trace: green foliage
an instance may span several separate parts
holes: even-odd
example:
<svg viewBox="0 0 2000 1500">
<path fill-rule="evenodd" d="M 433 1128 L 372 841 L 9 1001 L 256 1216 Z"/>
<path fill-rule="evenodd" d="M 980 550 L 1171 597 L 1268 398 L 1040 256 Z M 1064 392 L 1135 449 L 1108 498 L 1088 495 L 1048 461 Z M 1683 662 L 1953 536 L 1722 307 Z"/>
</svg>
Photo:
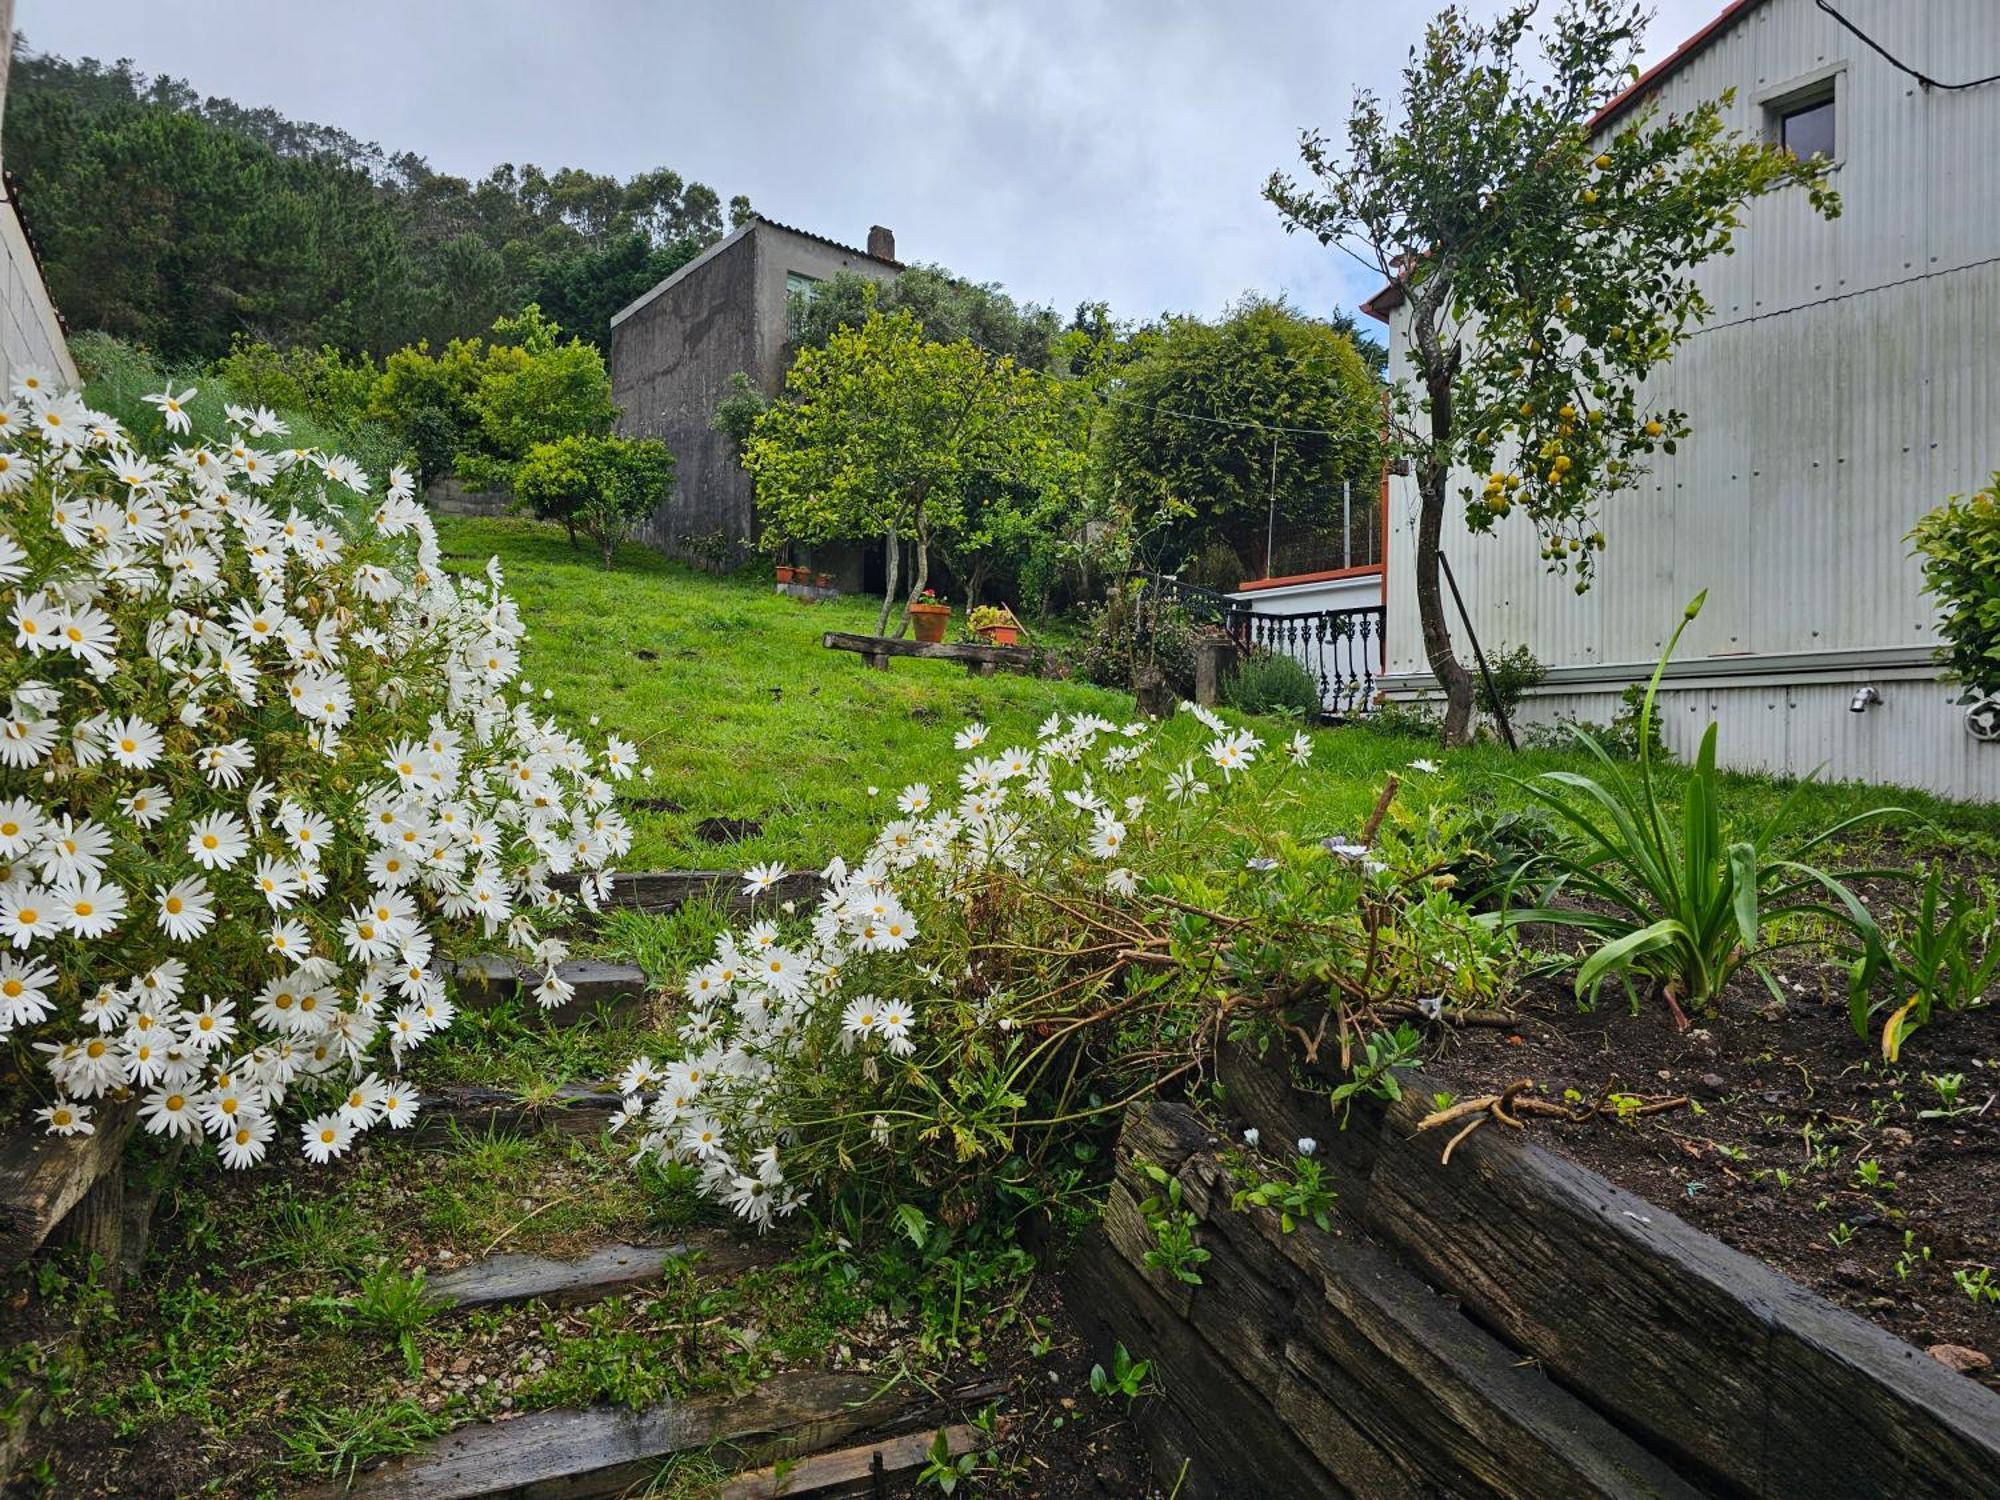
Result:
<svg viewBox="0 0 2000 1500">
<path fill-rule="evenodd" d="M 1251 298 L 1236 305 L 1217 324 L 1181 316 L 1136 334 L 1104 417 L 1097 482 L 1116 491 L 1161 555 L 1186 556 L 1222 536 L 1240 555 L 1261 557 L 1271 508 L 1273 442 L 1276 438 L 1276 496 L 1279 521 L 1312 525 L 1336 517 L 1344 478 L 1369 493 L 1380 469 L 1381 387 L 1347 336 L 1282 302 Z M 1244 420 L 1311 431 L 1271 431 L 1234 424 Z"/>
<path fill-rule="evenodd" d="M 1464 850 L 1445 867 L 1461 899 L 1484 909 L 1512 898 L 1517 887 L 1563 843 L 1563 830 L 1546 810 L 1536 806 L 1523 808 L 1486 805 L 1476 808 L 1452 829 Z"/>
<path fill-rule="evenodd" d="M 1954 497 L 1922 518 L 1908 536 L 1922 562 L 1926 591 L 1939 601 L 1939 633 L 1944 643 L 1939 654 L 1954 676 L 1976 694 L 2000 694 L 2000 473 L 1991 485 L 1971 497 Z"/>
<path fill-rule="evenodd" d="M 1476 702 L 1482 712 L 1492 716 L 1502 711 L 1511 715 L 1528 691 L 1544 682 L 1548 675 L 1548 666 L 1538 659 L 1530 647 L 1522 645 L 1509 649 L 1504 647 L 1487 661 L 1493 686 L 1490 692 L 1483 676 L 1476 686 Z"/>
<path fill-rule="evenodd" d="M 493 326 L 494 334 L 513 340 L 510 346 L 493 345 L 484 374 L 470 395 L 485 450 L 501 460 L 519 460 L 537 445 L 573 435 L 598 436 L 608 433 L 617 415 L 602 352 L 576 337 L 561 341 L 559 326 L 545 318 L 532 302 L 517 316 L 498 319 Z M 519 358 L 502 357 L 503 347 L 518 350 Z"/>
<path fill-rule="evenodd" d="M 1170 688 L 1182 698 L 1191 697 L 1194 689 L 1194 655 L 1195 627 L 1182 609 L 1147 599 L 1141 589 L 1130 587 L 1114 590 L 1096 609 L 1084 615 L 1075 644 L 1068 654 L 1070 669 L 1082 680 L 1107 688 L 1129 691 L 1134 687 L 1134 668 L 1152 664 L 1162 671 Z"/>
<path fill-rule="evenodd" d="M 1200 1267 L 1212 1257 L 1194 1241 L 1198 1217 L 1184 1205 L 1182 1182 L 1157 1164 L 1140 1158 L 1133 1164 L 1155 1190 L 1137 1204 L 1138 1210 L 1155 1239 L 1155 1244 L 1143 1253 L 1143 1263 L 1149 1268 L 1161 1271 L 1189 1285 L 1201 1285 Z"/>
<path fill-rule="evenodd" d="M 1894 1062 L 1911 1033 L 1931 1022 L 1936 1010 L 1957 1011 L 1983 1003 L 1987 993 L 2000 979 L 2000 893 L 1991 881 L 1972 882 L 1949 874 L 1942 860 L 1933 859 L 1925 870 L 1914 902 L 1899 901 L 1884 921 L 1887 937 L 1886 962 L 1881 966 L 1895 1004 L 1882 1032 L 1884 1056 Z M 1870 1018 L 1889 1002 L 1869 1003 L 1866 990 L 1857 985 L 1850 997 L 1851 1018 L 1858 1037 L 1867 1038 Z"/>
<path fill-rule="evenodd" d="M 453 1423 L 449 1412 L 430 1413 L 414 1399 L 398 1398 L 329 1409 L 317 1407 L 289 1413 L 281 1434 L 288 1465 L 294 1472 L 323 1475 L 350 1486 L 361 1468 L 373 1461 L 414 1452 L 420 1445 L 446 1431 Z"/>
<path fill-rule="evenodd" d="M 1688 605 L 1649 683 L 1642 710 L 1641 749 L 1636 778 L 1629 778 L 1591 734 L 1578 728 L 1574 738 L 1598 763 L 1599 776 L 1558 770 L 1516 785 L 1551 811 L 1575 839 L 1543 857 L 1550 880 L 1533 906 L 1508 908 L 1496 919 L 1511 926 L 1535 921 L 1579 929 L 1599 943 L 1578 968 L 1576 992 L 1593 998 L 1606 977 L 1639 978 L 1658 984 L 1678 1018 L 1681 999 L 1708 1010 L 1736 971 L 1747 964 L 1782 999 L 1767 962 L 1766 927 L 1787 919 L 1817 918 L 1862 946 L 1857 987 L 1881 960 L 1881 934 L 1866 905 L 1836 875 L 1802 861 L 1812 849 L 1863 823 L 1900 814 L 1900 809 L 1880 808 L 1843 820 L 1778 852 L 1798 793 L 1743 836 L 1724 822 L 1724 794 L 1715 763 L 1717 726 L 1710 724 L 1683 792 L 1679 827 L 1663 809 L 1649 744 L 1658 685 L 1680 636 L 1702 607 L 1704 595 Z M 1556 893 L 1588 901 L 1589 905 L 1551 905 Z"/>
<path fill-rule="evenodd" d="M 417 1332 L 434 1318 L 440 1310 L 427 1285 L 426 1272 L 420 1267 L 412 1273 L 403 1273 L 392 1261 L 383 1260 L 361 1278 L 357 1294 L 347 1305 L 347 1316 L 355 1323 L 388 1336 L 402 1353 L 410 1378 L 417 1379 L 422 1371 L 422 1357 L 416 1341 Z"/>
<path fill-rule="evenodd" d="M 1322 710 L 1318 682 L 1297 659 L 1281 651 L 1257 651 L 1244 656 L 1227 682 L 1225 696 L 1230 705 L 1245 713 L 1277 715 L 1310 722 L 1317 719 Z"/>
<path fill-rule="evenodd" d="M 1283 1178 L 1263 1179 L 1254 1170 L 1248 1173 L 1251 1184 L 1236 1190 L 1232 1196 L 1232 1208 L 1239 1212 L 1251 1207 L 1275 1210 L 1279 1215 L 1281 1232 L 1292 1234 L 1300 1222 L 1311 1223 L 1324 1232 L 1331 1232 L 1331 1215 L 1337 1196 L 1333 1189 L 1325 1185 L 1322 1165 L 1309 1156 L 1294 1157 L 1289 1175 Z"/>
<path fill-rule="evenodd" d="M 1122 1395 L 1129 1403 L 1147 1392 L 1151 1366 L 1150 1361 L 1133 1359 L 1122 1341 L 1116 1344 L 1112 1365 L 1108 1371 L 1102 1363 L 1093 1365 L 1090 1375 L 1090 1384 L 1093 1394 L 1106 1399 Z"/>
<path fill-rule="evenodd" d="M 303 405 L 287 404 L 291 392 L 281 383 L 258 379 L 257 365 L 225 361 L 225 368 L 209 369 L 187 364 L 162 364 L 148 351 L 100 332 L 75 335 L 70 344 L 85 383 L 85 396 L 92 406 L 117 419 L 137 435 L 159 432 L 159 413 L 143 399 L 172 384 L 178 390 L 194 385 L 199 393 L 188 409 L 198 430 L 223 430 L 225 406 L 271 406 L 288 424 L 287 444 L 343 453 L 360 462 L 378 491 L 385 486 L 389 470 L 408 456 L 399 436 L 390 425 L 316 391 L 324 389 L 307 384 L 298 393 Z"/>
<path fill-rule="evenodd" d="M 73 325 L 139 341 L 175 361 L 223 358 L 241 333 L 279 345 L 381 354 L 426 338 L 441 347 L 534 300 L 602 348 L 611 314 L 721 236 L 724 207 L 716 191 L 661 167 L 623 181 L 575 169 L 503 164 L 476 181 L 436 172 L 416 153 L 391 153 L 341 132 L 199 94 L 182 80 L 137 74 L 128 63 L 74 62 L 22 49 L 11 72 L 4 148 L 44 254 L 51 291 Z M 738 222 L 750 208 L 739 198 L 728 206 Z"/>
<path fill-rule="evenodd" d="M 1353 1099 L 1359 1097 L 1391 1102 L 1401 1099 L 1402 1089 L 1397 1073 L 1414 1069 L 1420 1060 L 1423 1034 L 1412 1024 L 1404 1022 L 1391 1031 L 1379 1031 L 1362 1038 L 1347 1076 L 1330 1091 L 1329 1098 L 1339 1115 L 1344 1128 Z M 1434 915 L 1452 911 L 1448 899 L 1434 908 Z M 1430 898 L 1434 904 L 1442 892 Z"/>
<path fill-rule="evenodd" d="M 724 394 L 718 401 L 711 418 L 711 429 L 730 437 L 740 461 L 758 420 L 770 404 L 748 374 L 737 370 L 729 377 Z"/>
<path fill-rule="evenodd" d="M 988 355 L 1007 358 L 1024 368 L 1048 372 L 1060 366 L 1061 319 L 1050 309 L 1032 304 L 1020 307 L 997 284 L 969 282 L 936 265 L 913 265 L 887 284 L 846 271 L 817 286 L 796 308 L 797 348 L 822 348 L 841 330 L 861 327 L 874 312 L 889 316 L 903 311 L 915 318 L 926 340 L 941 343 L 968 341 Z"/>
<path fill-rule="evenodd" d="M 658 440 L 571 434 L 532 446 L 514 473 L 514 492 L 540 519 L 561 521 L 569 530 L 573 545 L 579 531 L 597 543 L 605 569 L 613 567 L 616 550 L 632 529 L 664 503 L 673 486 L 674 460 Z"/>
</svg>

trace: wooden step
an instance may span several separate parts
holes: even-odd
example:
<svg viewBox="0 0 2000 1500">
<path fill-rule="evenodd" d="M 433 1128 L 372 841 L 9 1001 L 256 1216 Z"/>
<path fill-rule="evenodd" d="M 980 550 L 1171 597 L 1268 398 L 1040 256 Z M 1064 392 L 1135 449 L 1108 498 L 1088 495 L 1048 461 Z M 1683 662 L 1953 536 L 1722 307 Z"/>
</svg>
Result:
<svg viewBox="0 0 2000 1500">
<path fill-rule="evenodd" d="M 583 1500 L 626 1493 L 655 1479 L 663 1462 L 679 1453 L 720 1451 L 752 1465 L 815 1452 L 854 1435 L 908 1416 L 913 1404 L 908 1396 L 883 1393 L 880 1377 L 847 1373 L 803 1372 L 775 1375 L 745 1395 L 706 1396 L 635 1411 L 620 1408 L 558 1409 L 460 1428 L 409 1456 L 361 1473 L 351 1489 L 330 1485 L 312 1493 L 319 1500 L 348 1495 L 370 1500 L 473 1500 L 503 1496 L 511 1500 Z"/>
<path fill-rule="evenodd" d="M 602 1245 L 577 1258 L 559 1259 L 521 1253 L 503 1253 L 456 1269 L 429 1282 L 433 1295 L 455 1312 L 538 1300 L 555 1305 L 576 1305 L 645 1289 L 656 1283 L 670 1263 L 692 1261 L 699 1273 L 727 1275 L 772 1262 L 777 1256 L 760 1246 L 719 1234 L 712 1239 L 652 1247 L 618 1243 Z"/>
<path fill-rule="evenodd" d="M 623 1099 L 613 1084 L 561 1084 L 545 1098 L 529 1099 L 515 1090 L 475 1084 L 425 1085 L 417 1128 L 433 1136 L 454 1127 L 471 1134 L 527 1134 L 550 1125 L 568 1134 L 596 1136 L 604 1130 Z"/>
<path fill-rule="evenodd" d="M 735 915 L 768 910 L 790 899 L 803 905 L 816 900 L 822 885 L 817 874 L 808 870 L 789 872 L 765 890 L 754 895 L 745 892 L 742 872 L 725 870 L 690 870 L 682 871 L 634 871 L 614 873 L 608 906 L 664 913 L 692 901 L 713 902 Z M 556 889 L 575 891 L 575 876 L 554 876 L 550 882 Z"/>
<path fill-rule="evenodd" d="M 574 987 L 574 994 L 560 1006 L 545 1009 L 535 1000 L 533 991 L 541 982 L 545 972 L 501 955 L 480 955 L 453 966 L 456 994 L 461 1004 L 482 1009 L 508 997 L 522 996 L 526 1010 L 543 1017 L 551 1024 L 569 1024 L 603 1008 L 622 1016 L 637 1013 L 651 987 L 645 971 L 636 965 L 577 959 L 556 966 L 556 974 Z"/>
<path fill-rule="evenodd" d="M 781 1467 L 775 1465 L 736 1476 L 721 1488 L 716 1500 L 798 1500 L 802 1497 L 827 1500 L 842 1496 L 872 1496 L 882 1493 L 881 1480 L 905 1476 L 922 1468 L 930 1458 L 938 1433 L 926 1430 L 810 1457 Z M 941 1429 L 950 1456 L 954 1458 L 978 1448 L 982 1435 L 977 1429 L 961 1424 Z"/>
</svg>

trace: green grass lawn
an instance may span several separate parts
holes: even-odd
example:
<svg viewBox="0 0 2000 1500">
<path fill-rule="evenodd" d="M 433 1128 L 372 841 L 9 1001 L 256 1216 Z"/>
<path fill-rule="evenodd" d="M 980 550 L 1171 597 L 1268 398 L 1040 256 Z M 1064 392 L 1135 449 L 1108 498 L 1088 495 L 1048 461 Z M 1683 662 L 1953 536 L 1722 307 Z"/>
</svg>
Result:
<svg viewBox="0 0 2000 1500">
<path fill-rule="evenodd" d="M 767 575 L 719 579 L 628 545 L 611 572 L 568 547 L 561 531 L 528 520 L 439 519 L 449 565 L 470 573 L 497 554 L 531 630 L 523 673 L 575 728 L 593 716 L 641 743 L 654 777 L 624 784 L 625 797 L 655 802 L 629 808 L 638 836 L 626 868 L 737 868 L 769 860 L 815 869 L 834 853 L 855 855 L 894 811 L 894 794 L 913 780 L 951 788 L 957 765 L 951 734 L 969 719 L 990 724 L 994 747 L 1032 743 L 1036 726 L 1050 711 L 1094 711 L 1122 721 L 1134 711 L 1131 696 L 1078 683 L 1001 676 L 976 680 L 951 663 L 896 659 L 885 674 L 819 644 L 824 630 L 873 632 L 878 601 L 860 596 L 814 606 L 775 593 Z M 1322 729 L 1311 771 L 1298 780 L 1297 833 L 1310 836 L 1357 829 L 1385 775 L 1423 756 L 1441 765 L 1436 774 L 1405 774 L 1402 805 L 1418 811 L 1430 802 L 1521 801 L 1503 778 L 1585 762 L 1568 752 L 1535 751 L 1516 756 L 1487 743 L 1445 754 L 1422 741 L 1354 728 Z M 1907 806 L 1981 847 L 2000 839 L 2000 809 L 1946 803 L 1921 793 L 1840 784 L 1807 789 L 1802 820 L 1812 826 L 1888 801 Z M 1767 777 L 1732 777 L 1735 812 L 1746 818 L 1774 805 L 1785 789 Z M 721 818 L 751 820 L 760 828 L 737 841 L 703 838 L 697 825 Z M 1272 721 L 1271 737 L 1290 732 Z"/>
</svg>

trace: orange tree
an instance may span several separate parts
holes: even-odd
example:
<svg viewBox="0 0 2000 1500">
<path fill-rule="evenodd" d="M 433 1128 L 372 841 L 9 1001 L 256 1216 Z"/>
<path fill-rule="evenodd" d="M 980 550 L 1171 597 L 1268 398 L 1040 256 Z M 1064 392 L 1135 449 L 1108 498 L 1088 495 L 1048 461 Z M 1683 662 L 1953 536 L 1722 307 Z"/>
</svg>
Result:
<svg viewBox="0 0 2000 1500">
<path fill-rule="evenodd" d="M 1634 80 L 1645 16 L 1632 0 L 1564 0 L 1542 27 L 1532 27 L 1538 4 L 1525 0 L 1483 26 L 1452 6 L 1436 16 L 1404 71 L 1395 115 L 1373 94 L 1356 96 L 1342 153 L 1311 130 L 1300 141 L 1306 182 L 1275 172 L 1264 190 L 1285 223 L 1353 256 L 1383 278 L 1405 317 L 1408 378 L 1398 384 L 1390 403 L 1391 441 L 1412 461 L 1420 493 L 1415 589 L 1427 659 L 1446 695 L 1445 742 L 1468 738 L 1474 703 L 1472 677 L 1456 655 L 1439 588 L 1441 524 L 1455 488 L 1472 531 L 1485 532 L 1517 508 L 1538 528 L 1547 565 L 1588 588 L 1605 499 L 1633 484 L 1648 455 L 1688 435 L 1685 413 L 1648 404 L 1640 387 L 1711 311 L 1694 271 L 1728 248 L 1746 202 L 1793 184 L 1828 218 L 1839 211 L 1823 159 L 1807 161 L 1727 128 L 1728 95 L 1664 117 L 1653 104 L 1631 109 L 1606 139 L 1594 117 Z"/>
</svg>

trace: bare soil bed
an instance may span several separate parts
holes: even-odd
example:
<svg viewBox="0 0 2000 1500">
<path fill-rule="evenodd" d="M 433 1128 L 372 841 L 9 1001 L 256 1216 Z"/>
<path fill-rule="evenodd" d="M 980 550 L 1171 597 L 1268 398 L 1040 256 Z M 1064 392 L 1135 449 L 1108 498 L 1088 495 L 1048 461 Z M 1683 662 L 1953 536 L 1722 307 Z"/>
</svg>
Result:
<svg viewBox="0 0 2000 1500">
<path fill-rule="evenodd" d="M 1840 973 L 1796 965 L 1783 970 L 1789 999 L 1779 1004 L 1754 976 L 1738 976 L 1714 1014 L 1680 1032 L 1662 1001 L 1644 1000 L 1636 1014 L 1614 982 L 1595 1010 L 1582 1010 L 1565 978 L 1533 982 L 1517 998 L 1518 1028 L 1464 1032 L 1427 1071 L 1462 1099 L 1496 1092 L 1527 1078 L 1543 1100 L 1587 1104 L 1610 1092 L 1651 1097 L 1685 1094 L 1688 1106 L 1642 1119 L 1617 1120 L 1609 1110 L 1581 1124 L 1533 1119 L 1532 1137 L 1916 1345 L 1972 1349 L 1993 1363 L 1971 1373 L 2000 1389 L 2000 1301 L 1971 1296 L 1953 1277 L 1990 1268 L 2000 1288 L 2000 1007 L 1946 1015 L 1911 1038 L 1894 1066 L 1850 1029 Z M 1956 1111 L 1948 1111 L 1930 1077 L 1960 1075 Z"/>
</svg>

